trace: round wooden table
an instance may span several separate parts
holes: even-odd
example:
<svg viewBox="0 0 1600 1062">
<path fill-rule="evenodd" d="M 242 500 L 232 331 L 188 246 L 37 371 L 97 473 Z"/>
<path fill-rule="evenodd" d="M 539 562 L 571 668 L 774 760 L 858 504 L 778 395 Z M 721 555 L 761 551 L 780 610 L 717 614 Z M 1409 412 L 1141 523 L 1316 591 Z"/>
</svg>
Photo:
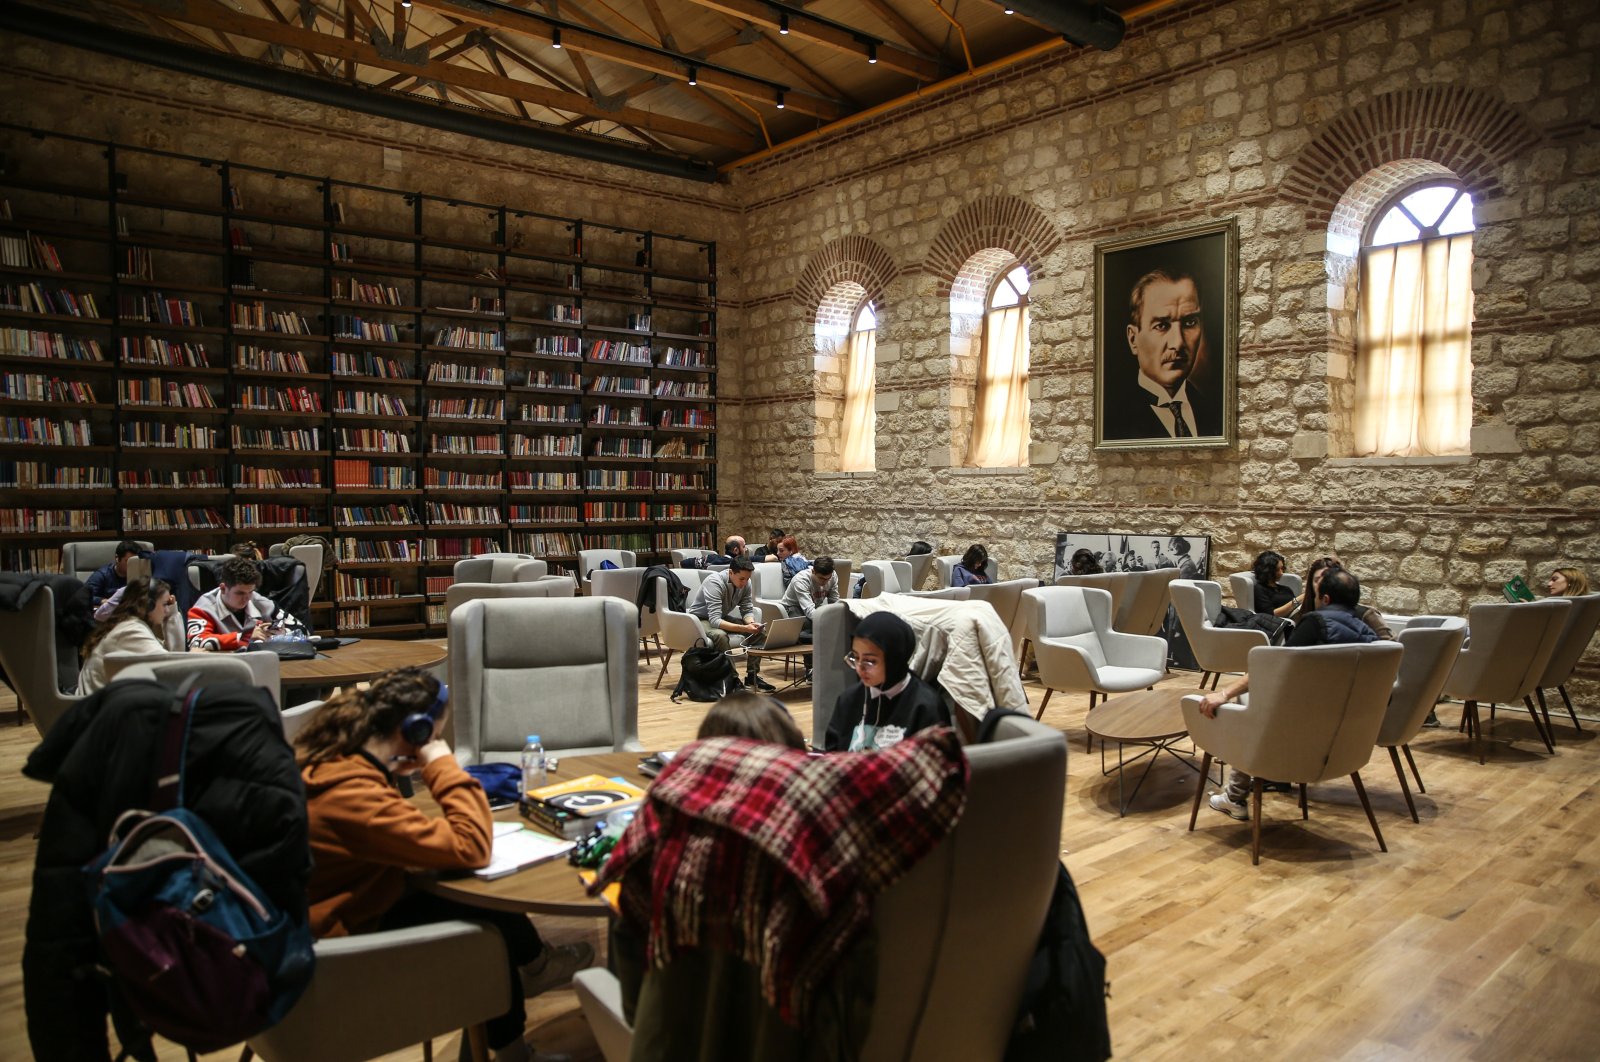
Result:
<svg viewBox="0 0 1600 1062">
<path fill-rule="evenodd" d="M 319 652 L 313 660 L 281 660 L 280 665 L 280 685 L 285 688 L 302 687 L 330 687 L 370 680 L 393 669 L 411 666 L 424 667 L 434 666 L 447 657 L 444 641 L 435 639 L 401 640 L 364 638 L 359 641 L 325 652 Z"/>
<path fill-rule="evenodd" d="M 578 877 L 579 870 L 560 857 L 494 880 L 484 880 L 471 875 L 445 877 L 421 873 L 414 879 L 425 891 L 464 904 L 508 911 L 572 917 L 605 917 L 611 909 L 603 899 L 588 897 Z M 651 780 L 639 772 L 638 764 L 650 755 L 648 751 L 559 758 L 559 772 L 550 777 L 552 783 L 592 774 L 623 778 L 645 789 Z M 496 822 L 526 822 L 515 807 L 495 812 Z M 418 798 L 425 805 L 431 802 Z"/>
<path fill-rule="evenodd" d="M 1164 751 L 1192 770 L 1199 770 L 1192 761 L 1172 748 L 1172 743 L 1188 735 L 1181 708 L 1182 698 L 1198 691 L 1181 688 L 1160 688 L 1119 695 L 1105 701 L 1088 713 L 1085 726 L 1090 733 L 1102 739 L 1102 776 L 1111 774 L 1105 763 L 1105 742 L 1116 742 L 1118 749 L 1117 765 L 1119 815 L 1124 815 L 1153 766 L 1160 752 Z M 1123 768 L 1147 756 L 1151 759 L 1127 799 L 1123 800 Z M 1151 748 L 1124 762 L 1122 747 L 1126 744 L 1147 745 Z"/>
</svg>

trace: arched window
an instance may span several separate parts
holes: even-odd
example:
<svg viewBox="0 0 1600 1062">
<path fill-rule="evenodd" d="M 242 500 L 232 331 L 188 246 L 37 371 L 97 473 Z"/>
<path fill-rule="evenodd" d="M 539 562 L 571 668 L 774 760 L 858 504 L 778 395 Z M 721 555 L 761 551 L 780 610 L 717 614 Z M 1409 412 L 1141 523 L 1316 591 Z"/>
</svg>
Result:
<svg viewBox="0 0 1600 1062">
<path fill-rule="evenodd" d="M 1472 235 L 1474 229 L 1471 197 L 1457 182 L 1431 179 L 1403 190 L 1373 216 L 1361 249 L 1356 378 L 1355 453 L 1366 456 L 1411 456 L 1461 454 L 1470 452 L 1471 407 Z"/>
<path fill-rule="evenodd" d="M 1026 467 L 1029 443 L 1029 317 L 1027 296 L 1030 284 L 1027 272 L 1020 263 L 1000 270 L 987 291 L 975 400 L 973 431 L 967 464 L 976 467 Z"/>
<path fill-rule="evenodd" d="M 840 470 L 846 472 L 875 470 L 875 348 L 876 312 L 870 300 L 862 299 L 854 316 L 845 351 L 843 418 L 841 428 Z"/>
</svg>

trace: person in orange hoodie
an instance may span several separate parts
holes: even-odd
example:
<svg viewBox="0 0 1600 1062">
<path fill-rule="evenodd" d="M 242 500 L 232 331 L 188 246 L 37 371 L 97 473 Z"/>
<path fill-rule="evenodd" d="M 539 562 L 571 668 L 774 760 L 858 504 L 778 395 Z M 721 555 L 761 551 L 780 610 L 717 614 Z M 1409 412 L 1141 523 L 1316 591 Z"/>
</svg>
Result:
<svg viewBox="0 0 1600 1062">
<path fill-rule="evenodd" d="M 503 1014 L 487 1023 L 487 1039 L 497 1062 L 565 1058 L 533 1052 L 522 1038 L 526 1019 L 523 999 L 567 982 L 574 971 L 592 962 L 591 945 L 546 946 L 527 916 L 462 905 L 408 887 L 408 869 L 466 870 L 486 866 L 492 851 L 492 820 L 486 795 L 477 781 L 459 766 L 440 735 L 448 702 L 448 687 L 420 669 L 407 668 L 378 677 L 366 690 L 345 689 L 317 710 L 296 739 L 296 755 L 305 787 L 314 866 L 308 891 L 311 927 L 318 939 L 460 919 L 493 925 L 506 940 L 513 985 L 522 987 Z M 429 817 L 396 789 L 395 774 L 416 769 L 444 813 Z"/>
</svg>

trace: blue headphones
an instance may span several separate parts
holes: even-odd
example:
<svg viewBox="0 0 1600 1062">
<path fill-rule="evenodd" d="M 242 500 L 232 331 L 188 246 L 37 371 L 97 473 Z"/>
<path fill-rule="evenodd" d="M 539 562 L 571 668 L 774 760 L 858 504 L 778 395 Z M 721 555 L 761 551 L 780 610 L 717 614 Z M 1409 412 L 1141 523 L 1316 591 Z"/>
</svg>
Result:
<svg viewBox="0 0 1600 1062">
<path fill-rule="evenodd" d="M 400 726 L 400 735 L 408 743 L 415 746 L 420 746 L 432 738 L 436 723 L 443 714 L 449 698 L 449 686 L 441 682 L 435 699 L 426 712 L 413 713 L 405 717 Z"/>
</svg>

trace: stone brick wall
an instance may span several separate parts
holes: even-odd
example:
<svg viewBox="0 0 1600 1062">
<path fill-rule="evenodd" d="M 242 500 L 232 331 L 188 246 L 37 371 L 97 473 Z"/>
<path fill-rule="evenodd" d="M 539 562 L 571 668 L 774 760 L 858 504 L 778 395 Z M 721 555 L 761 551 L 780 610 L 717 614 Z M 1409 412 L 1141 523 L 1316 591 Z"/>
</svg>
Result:
<svg viewBox="0 0 1600 1062">
<path fill-rule="evenodd" d="M 739 373 L 721 423 L 739 433 L 741 474 L 725 476 L 722 515 L 728 531 L 777 524 L 795 531 L 808 554 L 884 557 L 923 537 L 946 553 L 986 540 L 1008 573 L 1040 573 L 1055 530 L 1193 532 L 1212 535 L 1215 575 L 1245 568 L 1260 549 L 1279 548 L 1296 568 L 1333 549 L 1366 579 L 1381 609 L 1459 612 L 1516 573 L 1533 580 L 1561 561 L 1600 573 L 1600 250 L 1600 78 L 1600 29 L 1555 3 L 1241 0 L 1194 5 L 1135 24 L 1114 54 L 1068 51 L 1038 58 L 736 172 L 733 184 L 745 209 L 746 241 L 726 259 L 742 281 Z M 1361 223 L 1383 197 L 1417 176 L 1450 172 L 1477 197 L 1472 456 L 1411 461 L 1346 458 L 1353 393 L 1355 246 Z M 1230 216 L 1239 220 L 1238 446 L 1226 450 L 1098 452 L 1093 449 L 1094 246 L 1099 240 Z M 1024 259 L 1032 277 L 1033 448 L 1029 468 L 994 472 L 953 468 L 951 439 L 966 385 L 947 298 L 955 272 L 972 252 L 997 243 Z M 866 239 L 893 259 L 895 276 L 879 302 L 877 473 L 840 478 L 810 471 L 815 354 L 808 329 L 815 287 L 801 283 L 818 260 L 838 266 L 841 242 Z"/>
</svg>

